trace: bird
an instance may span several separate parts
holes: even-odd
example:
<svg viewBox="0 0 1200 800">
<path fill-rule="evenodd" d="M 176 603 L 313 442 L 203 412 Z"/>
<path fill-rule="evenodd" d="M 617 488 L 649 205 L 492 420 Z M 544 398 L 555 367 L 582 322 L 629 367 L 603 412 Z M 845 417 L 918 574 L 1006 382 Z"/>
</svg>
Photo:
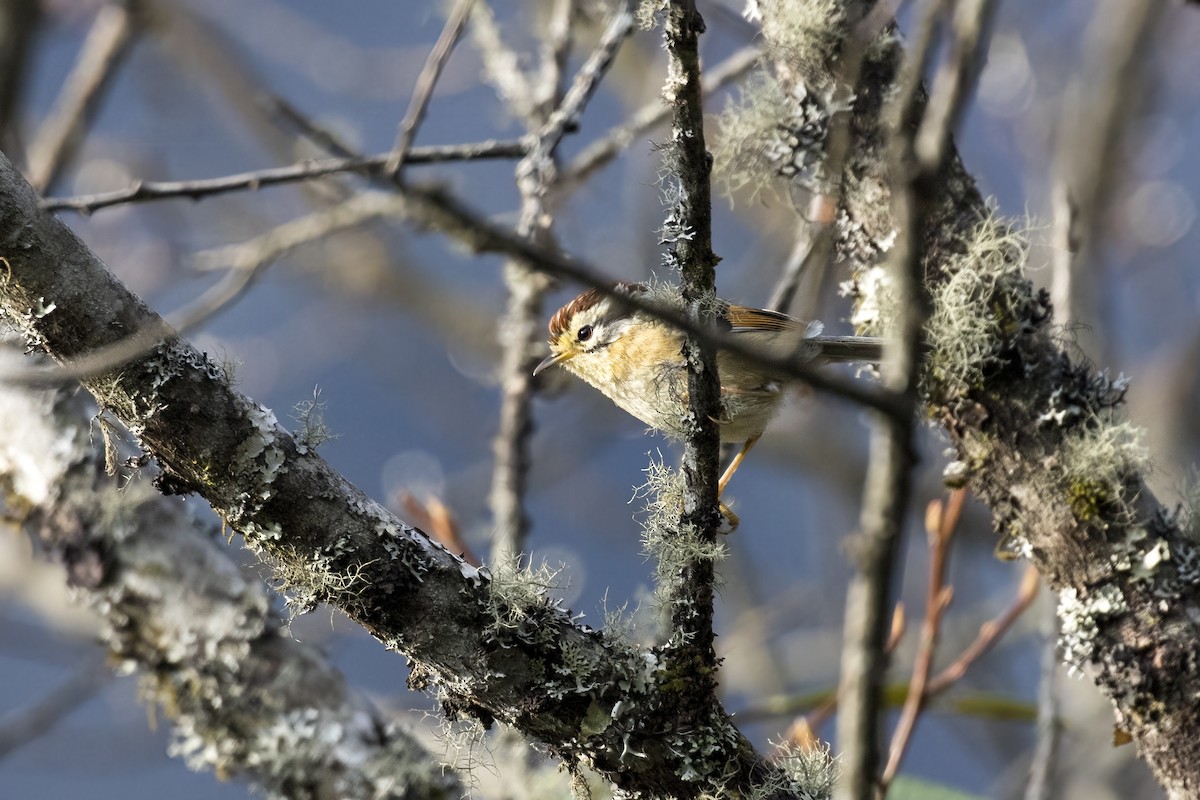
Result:
<svg viewBox="0 0 1200 800">
<path fill-rule="evenodd" d="M 559 365 L 607 395 L 615 404 L 650 427 L 678 440 L 684 438 L 688 405 L 686 364 L 683 349 L 685 335 L 679 328 L 624 303 L 621 298 L 634 297 L 664 305 L 679 297 L 676 288 L 616 281 L 607 293 L 591 287 L 554 312 L 549 322 L 550 354 L 535 367 L 534 375 Z M 821 336 L 821 322 L 803 322 L 780 312 L 721 301 L 715 302 L 716 330 L 779 359 L 800 353 L 817 363 L 848 362 L 879 362 L 883 350 L 882 338 Z M 742 445 L 718 481 L 718 497 L 780 408 L 787 376 L 784 371 L 767 369 L 728 349 L 718 349 L 717 357 L 722 411 L 717 420 L 721 442 Z"/>
</svg>

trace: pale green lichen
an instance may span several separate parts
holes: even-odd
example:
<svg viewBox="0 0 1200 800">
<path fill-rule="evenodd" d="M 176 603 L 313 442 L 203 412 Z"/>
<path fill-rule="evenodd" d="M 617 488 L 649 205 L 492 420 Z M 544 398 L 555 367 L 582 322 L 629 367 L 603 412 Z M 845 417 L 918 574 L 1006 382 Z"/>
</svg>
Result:
<svg viewBox="0 0 1200 800">
<path fill-rule="evenodd" d="M 932 314 L 926 326 L 929 354 L 926 382 L 927 391 L 936 401 L 945 402 L 982 388 L 987 371 L 999 364 L 1004 347 L 1030 328 L 1027 282 L 1023 274 L 1028 248 L 1026 237 L 1007 221 L 990 216 L 980 222 L 964 252 L 952 259 L 946 268 L 949 278 L 934 290 Z"/>
<path fill-rule="evenodd" d="M 760 71 L 748 80 L 720 118 L 718 143 L 714 155 L 714 179 L 729 196 L 748 194 L 753 200 L 766 190 L 779 197 L 793 180 L 809 190 L 821 191 L 829 188 L 823 169 L 824 150 L 831 114 L 847 109 L 845 104 L 835 102 L 833 98 L 814 94 L 800 84 L 789 91 L 768 72 Z"/>
<path fill-rule="evenodd" d="M 826 743 L 804 748 L 788 742 L 773 743 L 772 761 L 781 771 L 776 777 L 753 787 L 747 797 L 756 800 L 790 794 L 808 800 L 823 800 L 832 796 L 833 789 L 838 777 L 838 762 Z"/>
<path fill-rule="evenodd" d="M 790 0 L 749 0 L 745 14 L 750 20 L 762 20 L 769 53 L 769 60 L 796 65 L 828 64 L 838 53 L 846 39 L 847 5 L 839 0 L 807 0 L 801 3 Z"/>
<path fill-rule="evenodd" d="M 663 462 L 660 455 L 653 459 L 645 470 L 646 482 L 637 490 L 635 497 L 645 499 L 642 541 L 644 551 L 656 559 L 656 574 L 659 597 L 672 593 L 684 568 L 699 561 L 720 561 L 727 553 L 724 542 L 706 542 L 693 527 L 681 524 L 680 518 L 684 500 L 685 484 L 682 476 Z"/>
<path fill-rule="evenodd" d="M 300 454 L 306 454 L 310 449 L 315 450 L 323 443 L 337 438 L 326 424 L 324 415 L 328 405 L 321 400 L 321 388 L 314 387 L 312 398 L 298 402 L 294 407 L 293 419 L 297 422 L 299 428 L 295 436 L 297 449 Z"/>
<path fill-rule="evenodd" d="M 469 789 L 478 788 L 478 775 L 483 771 L 495 771 L 494 759 L 486 746 L 486 728 L 477 718 L 462 716 L 453 719 L 442 716 L 438 738 L 444 748 L 441 760 L 444 767 L 459 774 Z"/>
<path fill-rule="evenodd" d="M 1074 516 L 1082 522 L 1102 524 L 1128 519 L 1132 499 L 1126 493 L 1136 478 L 1147 470 L 1149 462 L 1148 452 L 1142 443 L 1143 432 L 1129 422 L 1107 423 L 1097 420 L 1094 425 L 1083 424 L 1072 427 L 1064 437 L 1059 450 L 1059 469 L 1066 498 Z"/>
<path fill-rule="evenodd" d="M 491 628 L 492 635 L 514 635 L 520 638 L 535 634 L 540 640 L 555 637 L 557 632 L 552 626 L 536 624 L 547 612 L 558 610 L 557 601 L 551 599 L 553 592 L 559 592 L 565 588 L 561 580 L 562 569 L 553 569 L 544 561 L 537 566 L 518 567 L 507 561 L 491 565 L 487 599 L 487 613 L 493 621 Z"/>
<path fill-rule="evenodd" d="M 665 0 L 642 0 L 638 5 L 635 11 L 635 22 L 641 30 L 650 30 L 658 25 L 659 19 L 666 9 L 668 4 Z"/>
</svg>

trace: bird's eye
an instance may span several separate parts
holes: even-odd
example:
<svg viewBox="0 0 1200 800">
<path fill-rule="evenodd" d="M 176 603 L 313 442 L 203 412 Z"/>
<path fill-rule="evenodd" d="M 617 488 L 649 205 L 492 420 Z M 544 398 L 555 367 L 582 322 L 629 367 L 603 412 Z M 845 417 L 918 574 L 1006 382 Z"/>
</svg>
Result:
<svg viewBox="0 0 1200 800">
<path fill-rule="evenodd" d="M 578 342 L 586 342 L 591 337 L 593 330 L 593 325 L 585 325 L 578 330 L 577 335 Z"/>
</svg>

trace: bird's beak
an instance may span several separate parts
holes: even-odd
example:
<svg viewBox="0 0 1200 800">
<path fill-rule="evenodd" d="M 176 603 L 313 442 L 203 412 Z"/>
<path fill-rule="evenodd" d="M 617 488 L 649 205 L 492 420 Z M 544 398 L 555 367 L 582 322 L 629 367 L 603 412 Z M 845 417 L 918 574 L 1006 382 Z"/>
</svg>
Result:
<svg viewBox="0 0 1200 800">
<path fill-rule="evenodd" d="M 569 351 L 562 351 L 564 352 L 552 353 L 546 358 L 534 369 L 533 374 L 535 376 L 546 369 L 556 365 L 571 358 L 574 354 Z"/>
</svg>

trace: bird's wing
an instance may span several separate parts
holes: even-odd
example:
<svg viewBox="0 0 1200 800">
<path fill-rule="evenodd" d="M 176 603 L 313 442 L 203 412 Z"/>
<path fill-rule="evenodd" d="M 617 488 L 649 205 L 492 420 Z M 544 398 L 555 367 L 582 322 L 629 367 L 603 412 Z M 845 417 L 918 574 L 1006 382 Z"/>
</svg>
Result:
<svg viewBox="0 0 1200 800">
<path fill-rule="evenodd" d="M 729 324 L 731 333 L 760 332 L 801 332 L 804 338 L 818 335 L 824 326 L 818 322 L 805 323 L 779 312 L 733 304 L 727 304 L 723 311 L 723 317 Z"/>
</svg>

